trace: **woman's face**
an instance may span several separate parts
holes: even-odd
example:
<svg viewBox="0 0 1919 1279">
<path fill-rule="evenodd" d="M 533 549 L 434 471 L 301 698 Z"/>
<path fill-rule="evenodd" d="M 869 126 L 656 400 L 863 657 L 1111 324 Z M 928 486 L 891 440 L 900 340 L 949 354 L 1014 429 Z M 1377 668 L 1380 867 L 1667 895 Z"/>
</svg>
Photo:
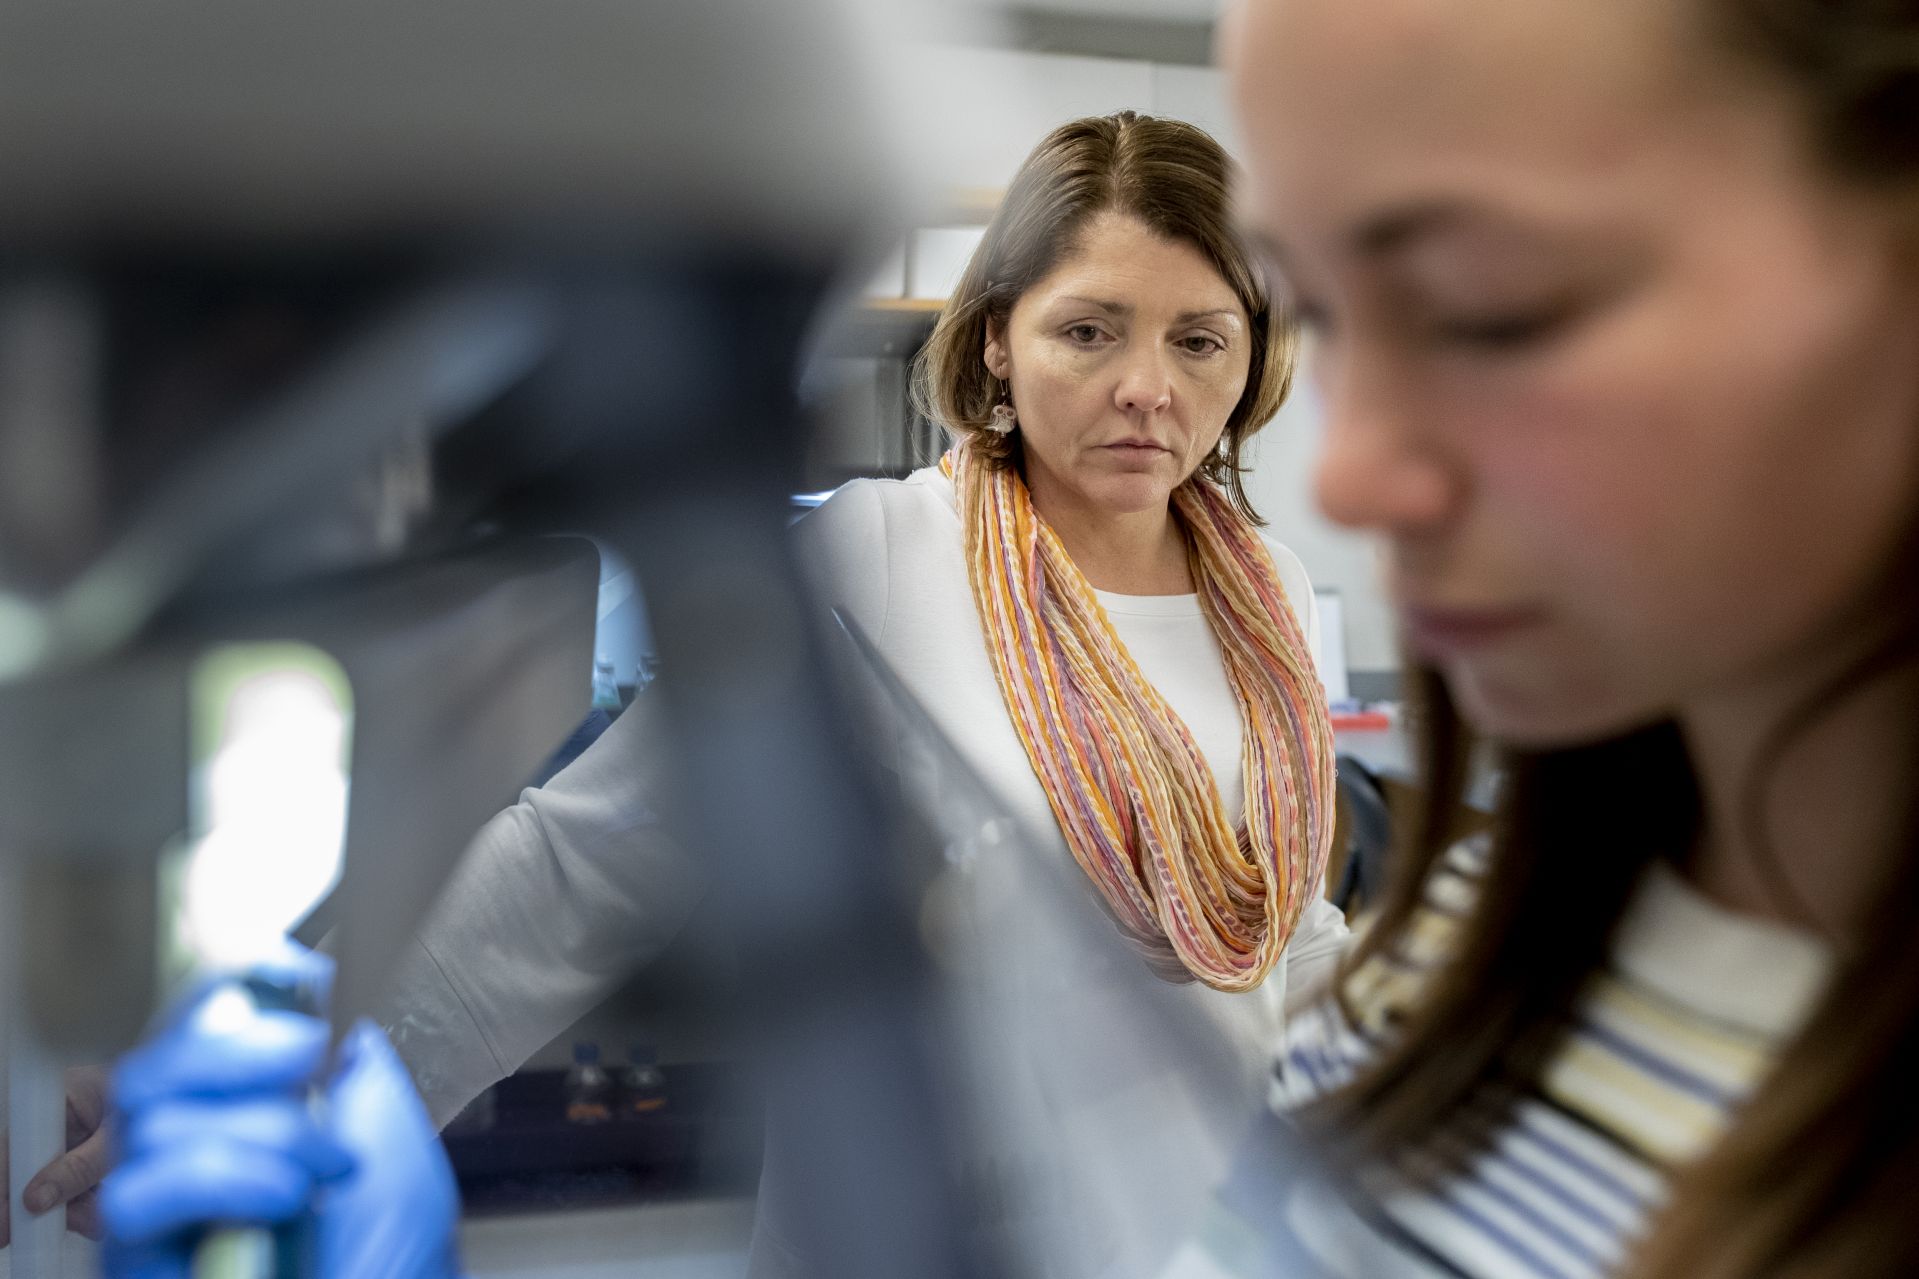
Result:
<svg viewBox="0 0 1919 1279">
<path fill-rule="evenodd" d="M 1251 0 L 1223 41 L 1249 149 L 1249 214 L 1309 332 L 1308 370 L 1329 409 L 1327 444 L 1315 481 L 1322 506 L 1337 521 L 1382 532 L 1409 645 L 1442 671 L 1462 709 L 1482 730 L 1532 745 L 1589 739 L 1790 673 L 1810 659 L 1898 543 L 1919 475 L 1919 308 L 1888 212 L 1814 170 L 1785 93 L 1681 27 L 1694 8 L 1664 0 L 1364 0 Z"/>
<path fill-rule="evenodd" d="M 1135 218 L 1109 212 L 1091 221 L 1072 255 L 1021 295 L 1002 331 L 989 331 L 984 357 L 989 371 L 1008 382 L 1021 433 L 1027 482 L 1042 513 L 1066 504 L 1088 511 L 1116 514 L 1165 509 L 1172 490 L 1195 470 L 1216 444 L 1247 383 L 1252 335 L 1247 316 L 1234 291 L 1198 249 L 1186 242 L 1160 238 Z"/>
</svg>

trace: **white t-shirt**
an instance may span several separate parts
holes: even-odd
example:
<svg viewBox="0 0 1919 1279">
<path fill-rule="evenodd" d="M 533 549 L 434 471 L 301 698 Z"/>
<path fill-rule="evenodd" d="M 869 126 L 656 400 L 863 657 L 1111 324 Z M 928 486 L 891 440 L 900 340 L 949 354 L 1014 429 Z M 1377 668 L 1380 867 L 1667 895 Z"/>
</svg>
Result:
<svg viewBox="0 0 1919 1279">
<path fill-rule="evenodd" d="M 1211 768 L 1229 820 L 1239 821 L 1244 803 L 1242 722 L 1233 690 L 1226 674 L 1218 643 L 1195 594 L 1164 596 L 1131 596 L 1099 591 L 1095 595 L 1137 666 L 1184 722 Z M 1306 595 L 1309 640 L 1312 635 L 1310 590 Z M 1276 553 L 1275 560 L 1296 563 L 1288 553 L 1283 559 Z M 1299 600 L 1288 583 L 1289 599 Z M 1195 660 L 1200 655 L 1210 655 L 1212 660 Z"/>
</svg>

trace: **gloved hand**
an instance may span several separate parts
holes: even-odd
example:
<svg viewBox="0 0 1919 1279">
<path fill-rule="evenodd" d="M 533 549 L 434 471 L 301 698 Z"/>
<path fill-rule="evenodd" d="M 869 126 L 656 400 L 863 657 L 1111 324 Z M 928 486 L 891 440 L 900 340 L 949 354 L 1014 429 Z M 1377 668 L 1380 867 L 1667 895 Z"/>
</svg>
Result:
<svg viewBox="0 0 1919 1279">
<path fill-rule="evenodd" d="M 105 1273 L 115 1279 L 185 1279 L 200 1232 L 214 1224 L 275 1225 L 312 1211 L 317 1235 L 318 1279 L 447 1279 L 458 1271 L 453 1237 L 459 1204 L 450 1166 L 403 1067 L 379 1028 L 363 1022 L 348 1036 L 319 1110 L 309 1106 L 308 1091 L 322 1067 L 328 1031 L 324 1022 L 303 1014 L 259 1009 L 237 986 L 227 984 L 200 991 L 166 1030 L 123 1060 L 113 1082 L 122 1160 L 101 1189 L 101 1213 L 106 1228 Z M 268 967 L 278 981 L 324 988 L 331 966 L 322 956 L 291 950 Z"/>
</svg>

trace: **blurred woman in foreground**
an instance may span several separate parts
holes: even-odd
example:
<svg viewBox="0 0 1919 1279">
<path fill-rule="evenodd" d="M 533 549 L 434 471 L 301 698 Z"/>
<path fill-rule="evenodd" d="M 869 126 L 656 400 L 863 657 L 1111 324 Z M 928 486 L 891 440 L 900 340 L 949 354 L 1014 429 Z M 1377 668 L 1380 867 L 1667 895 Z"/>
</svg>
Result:
<svg viewBox="0 0 1919 1279">
<path fill-rule="evenodd" d="M 1352 1274 L 1900 1277 L 1919 1273 L 1919 1112 L 1909 1098 L 1919 1054 L 1919 302 L 1919 8 L 1904 0 L 1620 0 L 1616 3 L 1251 0 L 1225 41 L 1249 145 L 1251 219 L 1311 340 L 1310 368 L 1331 416 L 1317 494 L 1332 517 L 1385 535 L 1393 591 L 1418 668 L 1432 803 L 1407 846 L 1400 884 L 1344 976 L 1339 1000 L 1294 1023 L 1279 1083 L 1354 1166 L 1359 1218 L 1324 1258 Z M 1498 743 L 1508 777 L 1490 845 L 1448 851 L 1447 830 L 1472 740 Z"/>
</svg>

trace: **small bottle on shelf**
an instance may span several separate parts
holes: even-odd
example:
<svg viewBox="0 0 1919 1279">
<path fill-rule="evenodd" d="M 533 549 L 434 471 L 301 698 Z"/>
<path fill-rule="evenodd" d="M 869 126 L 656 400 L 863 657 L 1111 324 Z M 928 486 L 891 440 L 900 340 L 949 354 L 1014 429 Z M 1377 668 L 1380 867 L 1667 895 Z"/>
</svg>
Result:
<svg viewBox="0 0 1919 1279">
<path fill-rule="evenodd" d="M 658 1051 L 649 1044 L 636 1043 L 629 1046 L 626 1063 L 619 1070 L 619 1104 L 621 1116 L 631 1118 L 655 1113 L 666 1107 L 665 1077 L 658 1064 Z"/>
<path fill-rule="evenodd" d="M 608 657 L 600 656 L 595 663 L 592 684 L 592 708 L 616 715 L 622 710 L 623 705 L 616 680 L 614 663 Z"/>
<path fill-rule="evenodd" d="M 601 1064 L 598 1045 L 590 1042 L 575 1043 L 573 1052 L 574 1064 L 568 1071 L 563 1084 L 566 1122 L 576 1124 L 596 1124 L 610 1121 L 613 1113 L 613 1085 L 607 1072 Z"/>
</svg>

